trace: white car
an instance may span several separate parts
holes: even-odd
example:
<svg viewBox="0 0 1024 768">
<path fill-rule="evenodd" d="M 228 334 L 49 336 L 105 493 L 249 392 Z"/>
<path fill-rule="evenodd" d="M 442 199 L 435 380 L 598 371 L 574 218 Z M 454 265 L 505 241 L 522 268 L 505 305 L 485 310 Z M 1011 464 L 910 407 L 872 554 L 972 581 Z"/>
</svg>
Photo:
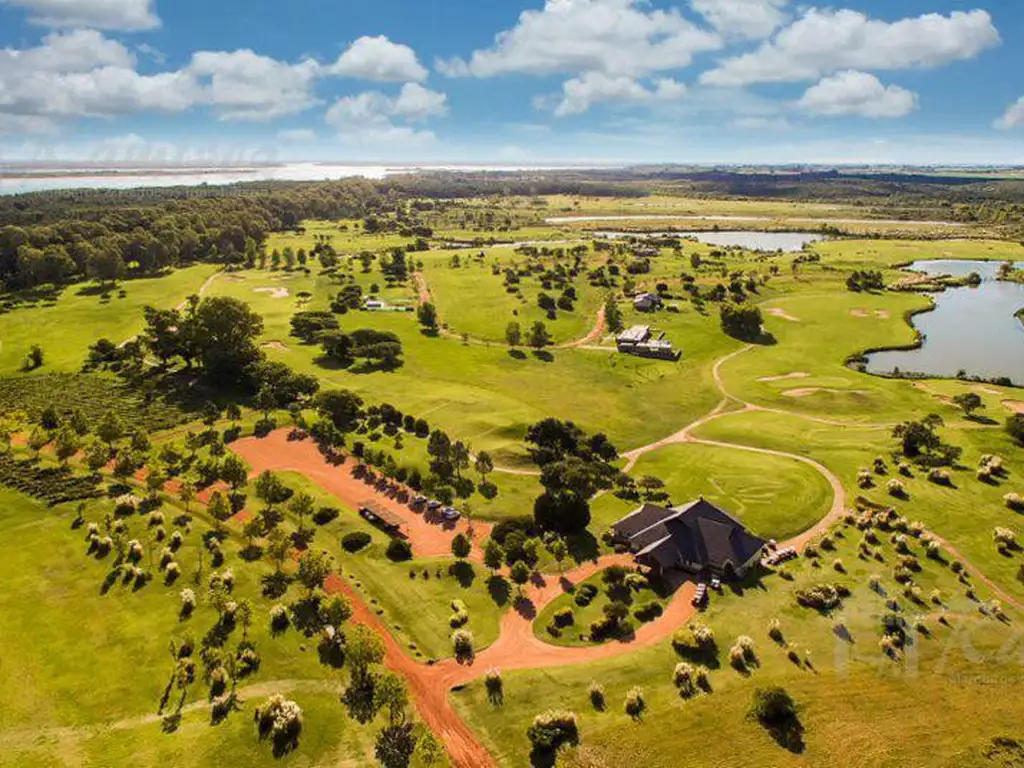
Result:
<svg viewBox="0 0 1024 768">
<path fill-rule="evenodd" d="M 461 514 L 458 510 L 451 507 L 446 507 L 442 512 L 442 516 L 445 520 L 450 521 L 456 521 L 461 518 Z"/>
</svg>

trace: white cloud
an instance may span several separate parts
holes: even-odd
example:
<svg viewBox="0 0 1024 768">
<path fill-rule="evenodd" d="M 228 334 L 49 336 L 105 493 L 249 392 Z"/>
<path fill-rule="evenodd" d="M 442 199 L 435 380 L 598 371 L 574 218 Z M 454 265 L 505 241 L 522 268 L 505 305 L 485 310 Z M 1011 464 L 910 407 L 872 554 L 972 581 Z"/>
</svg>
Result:
<svg viewBox="0 0 1024 768">
<path fill-rule="evenodd" d="M 874 75 L 856 71 L 845 71 L 824 79 L 808 89 L 798 103 L 800 108 L 819 115 L 836 116 L 853 115 L 871 118 L 897 118 L 906 116 L 917 107 L 917 95 L 913 92 L 895 85 L 885 86 Z"/>
<path fill-rule="evenodd" d="M 160 20 L 155 11 L 155 0 L 0 0 L 0 4 L 11 5 L 29 10 L 31 22 L 40 26 L 55 27 L 85 27 L 99 29 L 129 31 L 148 30 L 160 26 Z"/>
<path fill-rule="evenodd" d="M 326 72 L 332 75 L 381 82 L 421 82 L 426 79 L 428 73 L 418 60 L 416 53 L 408 46 L 391 42 L 386 36 L 369 37 L 365 36 L 356 40 Z"/>
<path fill-rule="evenodd" d="M 788 5 L 789 0 L 690 0 L 690 4 L 695 11 L 703 16 L 714 28 L 727 37 L 736 37 L 750 39 L 762 39 L 768 37 L 787 20 L 787 15 L 782 9 Z"/>
<path fill-rule="evenodd" d="M 623 76 L 615 77 L 599 72 L 588 72 L 579 77 L 570 79 L 563 84 L 562 100 L 554 108 L 555 115 L 561 117 L 586 113 L 594 104 L 608 102 L 623 104 L 647 102 L 657 99 L 664 100 L 676 100 L 683 97 L 687 91 L 686 86 L 670 78 L 658 79 L 654 85 L 654 91 L 649 89 L 635 79 Z"/>
<path fill-rule="evenodd" d="M 378 91 L 370 91 L 338 99 L 325 115 L 326 123 L 336 129 L 340 138 L 347 143 L 369 146 L 393 143 L 406 147 L 429 145 L 437 139 L 430 130 L 417 130 L 407 125 L 395 123 L 416 122 L 445 114 L 447 110 L 447 98 L 445 94 L 429 90 L 415 83 L 406 83 L 397 97 L 392 98 Z"/>
<path fill-rule="evenodd" d="M 12 115 L 0 113 L 0 135 L 8 134 L 12 135 L 35 134 L 55 135 L 60 132 L 55 122 L 49 118 L 31 115 Z"/>
<path fill-rule="evenodd" d="M 311 129 L 303 129 L 288 129 L 282 130 L 277 133 L 277 138 L 283 141 L 298 143 L 307 142 L 316 140 L 317 136 L 316 132 Z"/>
<path fill-rule="evenodd" d="M 614 77 L 641 77 L 655 72 L 676 69 L 690 65 L 694 54 L 720 48 L 722 44 L 719 34 L 702 29 L 683 17 L 678 9 L 650 9 L 645 0 L 546 0 L 543 10 L 526 10 L 520 16 L 516 26 L 497 35 L 491 48 L 474 52 L 468 61 L 457 59 L 439 62 L 438 69 L 449 76 L 474 76 L 482 78 L 511 73 L 537 74 L 569 73 L 573 74 L 599 72 Z"/>
<path fill-rule="evenodd" d="M 747 131 L 772 132 L 781 132 L 790 130 L 792 125 L 789 121 L 782 117 L 767 117 L 751 116 L 734 119 L 730 124 L 734 128 Z"/>
<path fill-rule="evenodd" d="M 1024 126 L 1024 97 L 1022 97 L 1009 106 L 1003 115 L 994 123 L 994 127 L 998 129 L 1005 130 L 1021 126 Z"/>
<path fill-rule="evenodd" d="M 1000 37 L 987 11 L 954 12 L 947 16 L 932 14 L 903 19 L 892 23 L 871 19 L 862 13 L 850 10 L 821 10 L 812 8 L 794 23 L 780 31 L 775 38 L 752 52 L 722 61 L 718 67 L 703 74 L 700 82 L 711 85 L 733 86 L 767 82 L 790 82 L 816 79 L 827 73 L 846 69 L 867 70 L 891 70 L 934 67 L 975 57 L 984 50 L 1000 43 Z"/>
<path fill-rule="evenodd" d="M 250 50 L 239 50 L 232 52 L 196 52 L 187 70 L 188 75 L 195 77 L 203 89 L 201 101 L 212 106 L 220 119 L 259 122 L 302 112 L 319 103 L 312 91 L 321 66 L 310 58 L 293 65 L 257 54 Z"/>
</svg>

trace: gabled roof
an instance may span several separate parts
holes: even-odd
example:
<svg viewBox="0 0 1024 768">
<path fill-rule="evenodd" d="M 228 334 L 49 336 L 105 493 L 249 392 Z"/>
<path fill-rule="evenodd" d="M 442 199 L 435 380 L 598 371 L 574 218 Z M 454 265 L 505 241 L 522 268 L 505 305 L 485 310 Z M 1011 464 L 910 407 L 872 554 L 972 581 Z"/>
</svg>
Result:
<svg viewBox="0 0 1024 768">
<path fill-rule="evenodd" d="M 700 499 L 672 510 L 652 504 L 645 504 L 612 527 L 617 539 L 628 541 L 631 549 L 637 556 L 663 567 L 670 567 L 685 562 L 722 571 L 730 562 L 735 568 L 745 564 L 765 546 L 766 542 L 748 531 L 739 521 L 706 500 Z"/>
</svg>

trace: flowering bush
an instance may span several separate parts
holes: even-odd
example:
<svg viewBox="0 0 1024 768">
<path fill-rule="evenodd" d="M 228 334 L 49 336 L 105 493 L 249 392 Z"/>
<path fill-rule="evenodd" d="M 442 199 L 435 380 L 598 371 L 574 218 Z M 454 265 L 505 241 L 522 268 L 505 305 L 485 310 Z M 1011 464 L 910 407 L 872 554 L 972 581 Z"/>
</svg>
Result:
<svg viewBox="0 0 1024 768">
<path fill-rule="evenodd" d="M 288 700 L 279 694 L 274 694 L 255 709 L 255 719 L 261 739 L 269 739 L 273 741 L 276 749 L 287 752 L 297 746 L 303 723 L 302 710 L 294 701 Z"/>
</svg>

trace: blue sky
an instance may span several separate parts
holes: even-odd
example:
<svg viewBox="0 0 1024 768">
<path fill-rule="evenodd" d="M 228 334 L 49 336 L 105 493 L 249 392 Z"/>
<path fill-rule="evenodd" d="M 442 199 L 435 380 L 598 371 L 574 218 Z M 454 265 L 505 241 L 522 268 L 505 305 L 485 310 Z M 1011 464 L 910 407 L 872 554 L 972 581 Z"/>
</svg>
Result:
<svg viewBox="0 0 1024 768">
<path fill-rule="evenodd" d="M 374 0 L 0 0 L 0 159 L 158 160 L 162 159 L 456 162 L 508 164 L 582 162 L 1024 164 L 1024 8 L 1019 0 L 849 0 L 828 6 L 776 0 Z"/>
</svg>

